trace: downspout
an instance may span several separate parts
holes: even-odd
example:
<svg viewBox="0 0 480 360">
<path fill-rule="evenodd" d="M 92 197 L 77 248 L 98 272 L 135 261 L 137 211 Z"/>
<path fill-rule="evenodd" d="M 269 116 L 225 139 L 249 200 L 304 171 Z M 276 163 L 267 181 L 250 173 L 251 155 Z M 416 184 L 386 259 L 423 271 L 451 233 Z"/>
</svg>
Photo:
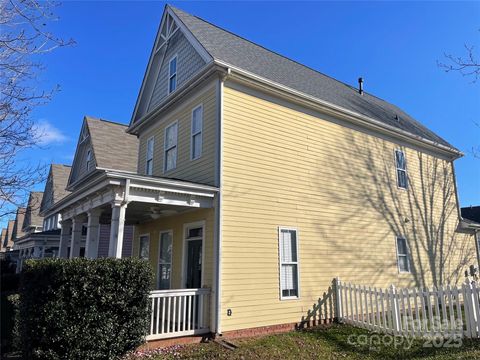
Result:
<svg viewBox="0 0 480 360">
<path fill-rule="evenodd" d="M 216 306 L 215 323 L 215 335 L 217 336 L 221 335 L 221 316 L 222 312 L 221 301 L 221 293 L 222 289 L 221 284 L 222 243 L 222 202 L 223 168 L 223 98 L 224 82 L 230 73 L 230 69 L 227 69 L 227 73 L 220 76 L 217 87 L 217 131 L 216 172 L 216 185 L 218 186 L 219 190 L 217 194 L 216 209 L 215 216 L 216 214 L 216 229 L 215 227 L 216 235 L 216 246 L 215 250 L 216 254 L 215 285 L 215 293 L 216 297 L 215 302 Z"/>
</svg>

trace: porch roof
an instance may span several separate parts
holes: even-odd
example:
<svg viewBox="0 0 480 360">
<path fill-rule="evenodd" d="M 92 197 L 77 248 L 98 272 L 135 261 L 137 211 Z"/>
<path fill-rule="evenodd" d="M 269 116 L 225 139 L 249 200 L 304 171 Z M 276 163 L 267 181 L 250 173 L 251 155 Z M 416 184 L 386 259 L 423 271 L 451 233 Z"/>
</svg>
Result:
<svg viewBox="0 0 480 360">
<path fill-rule="evenodd" d="M 218 192 L 218 188 L 213 186 L 181 180 L 161 177 L 146 176 L 133 173 L 109 169 L 100 169 L 97 174 L 82 186 L 55 204 L 48 210 L 48 214 L 62 213 L 63 220 L 109 203 L 117 202 L 126 204 L 134 202 L 152 205 L 165 205 L 187 207 L 212 207 L 214 195 Z"/>
</svg>

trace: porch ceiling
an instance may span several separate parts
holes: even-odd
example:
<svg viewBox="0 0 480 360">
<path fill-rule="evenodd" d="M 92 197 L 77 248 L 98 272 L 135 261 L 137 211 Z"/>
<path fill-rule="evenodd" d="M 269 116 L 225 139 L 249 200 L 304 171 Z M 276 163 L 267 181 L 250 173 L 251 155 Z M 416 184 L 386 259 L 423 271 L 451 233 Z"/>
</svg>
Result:
<svg viewBox="0 0 480 360">
<path fill-rule="evenodd" d="M 138 202 L 129 203 L 125 213 L 125 225 L 135 225 L 166 217 L 192 210 L 192 207 L 173 205 L 161 204 L 157 205 L 153 204 Z M 110 206 L 101 206 L 102 214 L 100 219 L 100 223 L 109 224 L 111 220 L 111 213 L 112 211 Z"/>
</svg>

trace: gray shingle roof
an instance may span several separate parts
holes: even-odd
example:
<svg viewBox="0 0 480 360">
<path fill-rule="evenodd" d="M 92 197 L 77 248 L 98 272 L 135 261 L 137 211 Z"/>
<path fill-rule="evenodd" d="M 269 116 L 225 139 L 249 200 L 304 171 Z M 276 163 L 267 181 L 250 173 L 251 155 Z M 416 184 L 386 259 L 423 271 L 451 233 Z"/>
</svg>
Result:
<svg viewBox="0 0 480 360">
<path fill-rule="evenodd" d="M 43 218 L 40 214 L 40 210 L 43 196 L 43 192 L 36 192 L 32 191 L 30 194 L 27 206 L 27 210 L 25 216 L 23 224 L 23 228 L 26 230 L 31 228 L 29 227 L 39 227 L 43 226 Z"/>
<path fill-rule="evenodd" d="M 3 244 L 3 248 L 10 247 L 14 246 L 13 245 L 13 241 L 12 239 L 13 235 L 13 232 L 15 221 L 16 220 L 9 220 L 8 223 L 7 227 L 7 231 Z"/>
<path fill-rule="evenodd" d="M 51 168 L 53 187 L 53 202 L 55 203 L 70 193 L 70 191 L 67 191 L 66 188 L 71 169 L 71 166 L 62 164 L 51 164 Z"/>
<path fill-rule="evenodd" d="M 23 225 L 26 213 L 26 208 L 23 208 L 19 207 L 17 209 L 14 226 L 13 230 L 13 234 L 12 236 L 14 240 L 23 237 L 26 233 L 21 230 L 23 229 Z"/>
<path fill-rule="evenodd" d="M 88 128 L 90 133 L 92 146 L 97 167 L 109 169 L 113 169 L 123 171 L 136 172 L 137 168 L 138 154 L 138 140 L 136 136 L 125 133 L 127 125 L 125 125 L 91 117 L 86 117 Z"/>
<path fill-rule="evenodd" d="M 369 117 L 381 122 L 425 139 L 453 148 L 450 144 L 414 119 L 398 107 L 368 93 L 359 94 L 356 88 L 341 82 L 256 44 L 188 13 L 170 6 L 173 11 L 205 49 L 213 58 L 224 62 L 305 94 Z"/>
</svg>

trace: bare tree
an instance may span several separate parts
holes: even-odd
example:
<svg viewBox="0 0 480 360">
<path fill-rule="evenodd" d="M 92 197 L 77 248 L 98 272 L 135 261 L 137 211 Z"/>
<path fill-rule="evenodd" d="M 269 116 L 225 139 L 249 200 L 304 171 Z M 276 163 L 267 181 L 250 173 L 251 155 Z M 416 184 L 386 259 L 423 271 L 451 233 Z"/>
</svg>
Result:
<svg viewBox="0 0 480 360">
<path fill-rule="evenodd" d="M 18 156 L 21 151 L 38 145 L 43 135 L 32 116 L 32 112 L 36 107 L 47 103 L 59 87 L 47 90 L 39 88 L 37 78 L 43 67 L 40 61 L 41 56 L 58 48 L 73 44 L 73 40 L 65 41 L 53 35 L 48 29 L 48 23 L 57 19 L 54 14 L 54 10 L 60 4 L 48 1 L 26 0 L 0 0 L 0 217 L 10 214 L 20 205 L 25 202 L 27 194 L 34 185 L 44 180 L 46 173 L 45 168 L 42 164 L 21 163 Z"/>
<path fill-rule="evenodd" d="M 449 53 L 444 53 L 445 62 L 438 61 L 437 64 L 441 68 L 446 72 L 458 72 L 464 76 L 473 78 L 472 82 L 476 82 L 480 76 L 480 62 L 477 57 L 475 53 L 475 49 L 473 45 L 469 45 L 465 44 L 464 46 L 466 53 L 465 55 L 461 56 L 454 55 Z"/>
<path fill-rule="evenodd" d="M 373 139 L 367 140 L 349 136 L 348 141 L 360 161 L 353 164 L 350 158 L 345 158 L 344 166 L 350 168 L 349 175 L 343 174 L 342 179 L 352 190 L 347 194 L 331 193 L 335 201 L 351 201 L 352 211 L 356 213 L 369 209 L 378 215 L 378 222 L 388 226 L 392 234 L 404 236 L 408 239 L 411 255 L 411 271 L 416 286 L 424 287 L 432 285 L 455 284 L 462 280 L 463 273 L 475 260 L 475 255 L 471 250 L 472 241 L 470 237 L 457 231 L 459 219 L 452 164 L 451 162 L 419 152 L 409 158 L 409 168 L 416 169 L 412 172 L 408 172 L 408 191 L 403 191 L 397 187 L 397 179 L 392 156 L 392 150 L 384 141 Z M 378 270 L 383 271 L 387 267 L 383 259 L 378 259 Z M 373 257 L 370 262 L 376 262 Z"/>
<path fill-rule="evenodd" d="M 445 62 L 437 61 L 437 65 L 441 68 L 446 72 L 458 72 L 463 75 L 461 76 L 473 78 L 472 83 L 475 83 L 480 77 L 480 61 L 476 55 L 474 46 L 465 44 L 464 47 L 466 52 L 465 55 L 461 56 L 454 55 L 450 53 L 444 53 Z M 473 146 L 470 152 L 475 158 L 480 159 L 480 147 L 479 145 Z M 475 126 L 480 127 L 476 121 Z"/>
</svg>

